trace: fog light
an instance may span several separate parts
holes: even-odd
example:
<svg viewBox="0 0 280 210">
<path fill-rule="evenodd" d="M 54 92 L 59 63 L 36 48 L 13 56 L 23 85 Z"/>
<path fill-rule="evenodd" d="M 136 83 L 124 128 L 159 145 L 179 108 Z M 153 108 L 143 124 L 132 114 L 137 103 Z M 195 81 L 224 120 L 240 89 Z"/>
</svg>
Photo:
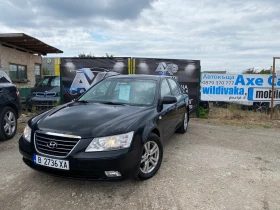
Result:
<svg viewBox="0 0 280 210">
<path fill-rule="evenodd" d="M 120 172 L 116 171 L 105 171 L 106 176 L 109 177 L 117 177 L 121 176 Z"/>
</svg>

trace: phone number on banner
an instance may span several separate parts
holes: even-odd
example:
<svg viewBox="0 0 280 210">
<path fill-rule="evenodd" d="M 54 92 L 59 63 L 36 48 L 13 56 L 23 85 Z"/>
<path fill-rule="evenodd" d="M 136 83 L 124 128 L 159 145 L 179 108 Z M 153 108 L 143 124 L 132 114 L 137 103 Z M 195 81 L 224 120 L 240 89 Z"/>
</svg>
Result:
<svg viewBox="0 0 280 210">
<path fill-rule="evenodd" d="M 204 85 L 234 85 L 235 82 L 233 81 L 202 81 L 201 83 Z"/>
</svg>

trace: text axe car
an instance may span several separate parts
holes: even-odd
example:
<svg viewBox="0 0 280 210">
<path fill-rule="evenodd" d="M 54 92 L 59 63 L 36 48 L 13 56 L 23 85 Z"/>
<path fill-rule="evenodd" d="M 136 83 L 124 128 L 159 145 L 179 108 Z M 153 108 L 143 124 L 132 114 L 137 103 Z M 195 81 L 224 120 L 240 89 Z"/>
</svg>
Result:
<svg viewBox="0 0 280 210">
<path fill-rule="evenodd" d="M 111 76 L 99 82 L 91 88 L 77 100 L 58 107 L 34 117 L 29 121 L 19 142 L 19 148 L 25 163 L 33 169 L 60 176 L 76 178 L 99 179 L 120 179 L 128 177 L 132 177 L 143 180 L 150 178 L 155 175 L 161 164 L 163 155 L 162 142 L 167 139 L 176 131 L 184 134 L 188 128 L 189 112 L 188 95 L 183 92 L 177 82 L 168 77 L 142 75 Z"/>
<path fill-rule="evenodd" d="M 20 116 L 21 114 L 20 95 L 15 85 L 14 85 L 10 79 L 2 69 L 0 69 L 0 141 L 3 140 L 11 139 L 15 135 L 17 128 L 17 120 Z"/>
</svg>

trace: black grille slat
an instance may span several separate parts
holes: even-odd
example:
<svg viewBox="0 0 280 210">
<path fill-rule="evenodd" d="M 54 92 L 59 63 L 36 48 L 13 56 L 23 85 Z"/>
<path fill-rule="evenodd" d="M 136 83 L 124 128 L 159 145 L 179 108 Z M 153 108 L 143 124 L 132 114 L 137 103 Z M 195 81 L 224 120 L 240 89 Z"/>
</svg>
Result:
<svg viewBox="0 0 280 210">
<path fill-rule="evenodd" d="M 73 145 L 69 145 L 57 143 L 58 146 L 69 147 L 71 147 L 72 149 Z M 46 141 L 42 141 L 37 138 L 36 141 L 37 139 L 37 144 L 46 144 Z"/>
<path fill-rule="evenodd" d="M 54 133 L 54 135 L 42 133 L 37 132 L 35 135 L 35 145 L 37 150 L 42 153 L 49 155 L 57 156 L 64 157 L 62 156 L 67 156 L 69 153 L 74 147 L 80 139 L 79 138 L 75 138 L 60 136 L 56 136 Z M 55 142 L 57 147 L 51 148 L 47 145 L 51 142 Z"/>
<path fill-rule="evenodd" d="M 72 142 L 68 141 L 60 140 L 55 139 L 43 140 L 39 137 L 36 138 L 40 141 L 48 142 L 51 141 L 56 141 L 57 142 L 70 144 L 74 145 L 77 143 L 75 142 L 74 142 L 70 141 Z"/>
<path fill-rule="evenodd" d="M 37 146 L 38 148 L 41 147 L 48 149 L 51 149 L 49 147 L 40 143 L 37 143 Z M 63 151 L 69 152 L 69 148 L 65 149 L 66 148 L 57 148 L 56 151 L 62 150 Z M 71 149 L 70 150 L 71 152 Z"/>
<path fill-rule="evenodd" d="M 64 139 L 60 140 L 61 139 L 48 138 L 40 136 L 36 136 L 38 137 L 36 138 L 43 139 L 50 141 L 58 141 L 70 143 L 74 143 L 75 145 L 76 141 L 72 141 L 62 140 Z"/>
</svg>

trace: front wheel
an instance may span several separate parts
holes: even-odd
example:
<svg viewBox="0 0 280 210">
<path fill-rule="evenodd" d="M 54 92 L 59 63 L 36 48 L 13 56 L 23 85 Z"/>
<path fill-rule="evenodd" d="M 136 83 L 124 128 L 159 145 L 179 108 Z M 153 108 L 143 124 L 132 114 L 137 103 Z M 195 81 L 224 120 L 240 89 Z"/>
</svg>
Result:
<svg viewBox="0 0 280 210">
<path fill-rule="evenodd" d="M 151 134 L 146 143 L 144 144 L 142 153 L 141 160 L 138 173 L 135 178 L 139 180 L 145 180 L 151 178 L 156 174 L 159 169 L 161 165 L 163 154 L 163 149 L 162 144 L 158 136 L 154 134 Z"/>
</svg>

